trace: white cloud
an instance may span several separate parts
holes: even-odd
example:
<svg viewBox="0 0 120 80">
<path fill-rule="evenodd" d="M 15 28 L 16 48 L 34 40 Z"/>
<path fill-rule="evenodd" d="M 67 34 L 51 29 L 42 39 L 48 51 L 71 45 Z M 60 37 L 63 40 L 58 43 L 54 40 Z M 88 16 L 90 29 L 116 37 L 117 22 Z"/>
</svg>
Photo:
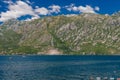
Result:
<svg viewBox="0 0 120 80">
<path fill-rule="evenodd" d="M 25 1 L 29 4 L 30 4 L 32 3 L 28 0 Z"/>
<path fill-rule="evenodd" d="M 35 11 L 36 13 L 41 15 L 45 15 L 49 14 L 49 10 L 44 7 L 39 8 L 35 9 Z"/>
<path fill-rule="evenodd" d="M 96 11 L 99 11 L 100 9 L 97 5 L 95 8 Z"/>
<path fill-rule="evenodd" d="M 7 4 L 12 4 L 14 3 L 10 0 L 4 0 L 3 2 Z"/>
<path fill-rule="evenodd" d="M 35 6 L 36 9 L 40 7 L 39 6 Z"/>
<path fill-rule="evenodd" d="M 17 19 L 18 18 L 22 16 L 29 15 L 32 17 L 27 19 L 28 21 L 31 20 L 40 18 L 40 15 L 50 15 L 54 13 L 58 14 L 59 13 L 61 12 L 61 8 L 64 8 L 58 5 L 52 5 L 47 8 L 44 7 L 34 6 L 35 7 L 34 9 L 31 5 L 33 4 L 29 1 L 31 0 L 24 0 L 26 1 L 18 0 L 15 2 L 14 2 L 11 0 L 4 0 L 3 2 L 7 4 L 8 4 L 8 10 L 5 12 L 1 12 L 0 15 L 0 22 L 3 22 L 13 18 Z M 73 4 L 72 4 L 68 6 L 65 6 L 65 10 L 66 9 L 69 11 L 79 12 L 86 13 L 97 13 L 94 11 L 98 11 L 101 9 L 97 6 L 94 8 L 92 8 L 92 7 L 88 5 L 84 6 L 76 6 Z M 73 15 L 67 15 L 70 16 L 75 16 Z"/>
<path fill-rule="evenodd" d="M 37 5 L 35 11 L 35 12 L 40 15 L 48 15 L 54 13 L 59 13 L 61 8 L 61 7 L 57 5 L 53 5 L 48 7 L 50 9 L 48 9 L 44 7 L 40 7 L 40 9 Z"/>
<path fill-rule="evenodd" d="M 77 11 L 77 6 L 76 8 L 75 4 L 70 4 L 72 5 L 66 6 L 64 7 L 69 11 Z"/>
<path fill-rule="evenodd" d="M 78 16 L 77 14 L 66 14 L 68 15 L 63 15 L 67 17 Z"/>
<path fill-rule="evenodd" d="M 99 11 L 99 7 L 92 8 L 91 6 L 87 5 L 85 7 L 83 6 L 75 6 L 74 4 L 70 4 L 72 5 L 66 6 L 64 7 L 69 11 L 79 12 L 86 13 L 97 13 L 94 11 Z"/>
<path fill-rule="evenodd" d="M 51 13 L 59 13 L 61 8 L 59 5 L 53 5 L 48 7 L 51 9 L 50 12 Z"/>
<path fill-rule="evenodd" d="M 28 18 L 24 21 L 30 21 L 41 18 L 38 16 L 33 16 L 32 18 Z"/>
<path fill-rule="evenodd" d="M 94 9 L 90 6 L 88 5 L 85 6 L 87 7 L 81 6 L 78 7 L 79 12 L 86 13 L 95 13 Z"/>
<path fill-rule="evenodd" d="M 36 15 L 33 10 L 33 8 L 26 3 L 22 1 L 17 1 L 17 2 L 13 4 L 9 4 L 8 9 L 8 11 L 4 12 L 3 11 L 0 15 L 0 20 L 1 22 L 4 21 L 14 18 L 18 18 L 22 16 L 27 15 L 36 16 Z"/>
<path fill-rule="evenodd" d="M 22 14 L 20 15 L 27 15 L 25 14 L 35 15 L 31 6 L 30 6 L 26 3 L 21 1 L 17 1 L 17 3 L 13 5 L 11 5 L 9 6 L 9 10 L 19 12 Z"/>
<path fill-rule="evenodd" d="M 48 7 L 50 9 L 48 9 L 44 7 L 35 6 L 35 7 L 34 9 L 31 5 L 31 2 L 28 0 L 24 0 L 26 1 L 19 0 L 15 2 L 12 2 L 12 0 L 8 0 L 10 1 L 6 0 L 2 2 L 9 4 L 8 5 L 8 10 L 5 12 L 1 12 L 0 15 L 0 22 L 3 22 L 13 18 L 17 19 L 18 18 L 22 16 L 29 15 L 33 18 L 27 19 L 30 20 L 36 19 L 40 18 L 39 15 L 48 15 L 54 13 L 59 13 L 61 8 L 59 5 L 52 5 Z"/>
</svg>

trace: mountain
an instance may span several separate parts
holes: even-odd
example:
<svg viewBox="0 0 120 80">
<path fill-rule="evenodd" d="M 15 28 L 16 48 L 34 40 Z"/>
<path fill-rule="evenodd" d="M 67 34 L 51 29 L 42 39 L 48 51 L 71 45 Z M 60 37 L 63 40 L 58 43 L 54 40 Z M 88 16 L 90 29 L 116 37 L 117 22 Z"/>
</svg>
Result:
<svg viewBox="0 0 120 80">
<path fill-rule="evenodd" d="M 0 27 L 0 53 L 3 54 L 84 54 L 88 55 L 92 54 L 99 55 L 109 54 L 107 55 L 114 54 L 120 54 L 120 12 L 111 15 L 91 14 L 89 13 L 77 15 L 62 15 L 58 16 L 46 17 L 30 21 L 19 21 L 14 19 L 4 22 Z"/>
</svg>

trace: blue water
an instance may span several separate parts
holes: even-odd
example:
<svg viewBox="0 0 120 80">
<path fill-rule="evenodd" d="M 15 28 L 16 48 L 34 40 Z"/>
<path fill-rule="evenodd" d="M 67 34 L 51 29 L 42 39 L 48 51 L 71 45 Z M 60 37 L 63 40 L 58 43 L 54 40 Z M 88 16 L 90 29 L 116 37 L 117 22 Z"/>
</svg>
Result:
<svg viewBox="0 0 120 80">
<path fill-rule="evenodd" d="M 0 80 L 88 80 L 91 76 L 94 78 L 99 77 L 103 78 L 104 77 L 113 77 L 115 78 L 120 77 L 120 56 L 70 56 L 64 55 L 66 56 L 0 56 Z"/>
</svg>

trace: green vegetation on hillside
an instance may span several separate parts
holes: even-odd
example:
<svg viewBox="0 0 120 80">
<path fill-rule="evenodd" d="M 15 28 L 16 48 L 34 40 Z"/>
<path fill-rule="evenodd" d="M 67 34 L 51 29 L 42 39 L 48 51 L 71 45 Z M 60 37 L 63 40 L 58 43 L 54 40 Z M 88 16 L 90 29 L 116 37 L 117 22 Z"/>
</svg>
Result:
<svg viewBox="0 0 120 80">
<path fill-rule="evenodd" d="M 41 19 L 37 19 L 32 21 L 22 21 L 10 20 L 1 25 L 0 30 L 0 53 L 3 54 L 45 54 L 51 50 L 57 51 L 62 54 L 82 54 L 91 55 L 89 54 L 96 55 L 102 55 L 119 54 L 120 52 L 120 17 L 119 15 L 120 13 L 114 13 L 116 14 L 110 16 L 106 15 L 94 14 L 82 14 L 75 16 L 68 16 L 70 17 L 64 16 L 60 16 L 46 17 Z"/>
</svg>

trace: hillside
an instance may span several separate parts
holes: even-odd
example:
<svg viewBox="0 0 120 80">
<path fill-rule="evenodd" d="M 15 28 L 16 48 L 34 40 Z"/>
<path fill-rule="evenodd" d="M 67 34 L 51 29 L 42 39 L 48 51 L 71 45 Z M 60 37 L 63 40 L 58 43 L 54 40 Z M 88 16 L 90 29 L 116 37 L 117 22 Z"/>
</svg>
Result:
<svg viewBox="0 0 120 80">
<path fill-rule="evenodd" d="M 67 16 L 63 15 L 59 16 L 46 17 L 38 19 L 31 21 L 18 21 L 13 19 L 5 22 L 5 23 L 0 26 L 0 53 L 3 54 L 56 54 L 89 54 L 94 54 L 98 55 L 103 54 L 120 54 L 120 14 L 119 12 L 109 16 L 110 15 L 90 14 L 82 14 L 74 16 Z"/>
</svg>

